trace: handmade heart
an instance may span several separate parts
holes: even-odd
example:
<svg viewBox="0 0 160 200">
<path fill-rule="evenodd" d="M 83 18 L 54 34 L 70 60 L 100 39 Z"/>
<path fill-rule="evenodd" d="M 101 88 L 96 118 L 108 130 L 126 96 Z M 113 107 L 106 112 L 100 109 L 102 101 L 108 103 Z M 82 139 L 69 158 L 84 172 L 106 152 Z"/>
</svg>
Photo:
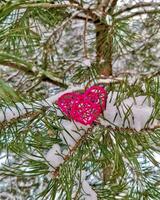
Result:
<svg viewBox="0 0 160 200">
<path fill-rule="evenodd" d="M 78 92 L 75 92 L 67 93 L 63 95 L 58 99 L 57 103 L 62 112 L 68 117 L 73 120 L 81 123 L 85 125 L 90 125 L 98 118 L 105 108 L 106 104 L 107 97 L 107 93 L 105 89 L 103 87 L 99 86 L 93 86 L 89 88 L 82 94 Z"/>
</svg>

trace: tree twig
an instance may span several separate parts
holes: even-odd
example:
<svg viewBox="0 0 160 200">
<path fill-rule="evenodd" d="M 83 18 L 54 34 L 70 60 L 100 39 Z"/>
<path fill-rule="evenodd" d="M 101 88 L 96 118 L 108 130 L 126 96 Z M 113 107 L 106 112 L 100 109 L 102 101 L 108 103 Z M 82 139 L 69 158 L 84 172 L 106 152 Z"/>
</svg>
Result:
<svg viewBox="0 0 160 200">
<path fill-rule="evenodd" d="M 26 4 L 22 4 L 18 7 L 23 8 L 34 8 L 36 7 L 48 9 L 55 8 L 55 9 L 62 8 L 74 8 L 78 9 L 83 10 L 83 7 L 80 6 L 74 3 L 71 4 L 71 3 L 66 4 L 68 3 L 63 4 L 61 3 L 62 4 L 58 3 L 60 4 L 45 3 L 28 3 Z"/>
<path fill-rule="evenodd" d="M 119 17 L 115 19 L 115 23 L 116 22 L 124 20 L 128 20 L 128 19 L 139 15 L 150 14 L 156 14 L 160 13 L 160 9 L 153 9 L 151 10 L 147 10 L 137 11 L 132 13 L 125 16 Z"/>
<path fill-rule="evenodd" d="M 84 46 L 84 54 L 85 58 L 88 58 L 87 43 L 86 38 L 87 28 L 88 16 L 87 16 L 85 21 L 84 24 L 83 38 Z"/>
<path fill-rule="evenodd" d="M 45 43 L 46 45 L 49 44 L 49 43 L 52 38 L 58 31 L 62 29 L 75 17 L 80 13 L 81 13 L 81 11 L 77 11 L 73 13 L 71 17 L 64 21 L 61 25 L 56 28 L 48 38 Z"/>
<path fill-rule="evenodd" d="M 122 13 L 130 11 L 137 8 L 148 7 L 157 8 L 157 5 L 159 8 L 160 4 L 159 2 L 138 2 L 140 3 L 136 3 L 135 5 L 127 5 L 123 8 L 114 13 L 113 17 L 114 16 L 116 16 L 122 14 Z"/>
<path fill-rule="evenodd" d="M 40 80 L 45 81 L 46 81 L 56 85 L 60 86 L 64 88 L 66 88 L 69 86 L 63 82 L 60 78 L 48 75 L 51 74 L 47 71 L 41 70 L 43 71 L 37 72 L 39 71 L 34 71 L 33 68 L 28 68 L 26 67 L 22 64 L 16 63 L 12 61 L 3 60 L 2 62 L 0 59 L 0 64 L 4 66 L 5 66 L 16 69 L 17 70 L 25 72 L 25 74 L 36 76 L 39 74 L 40 74 L 42 79 Z"/>
<path fill-rule="evenodd" d="M 112 0 L 111 4 L 108 10 L 108 13 L 112 15 L 113 12 L 117 4 L 118 0 Z"/>
</svg>

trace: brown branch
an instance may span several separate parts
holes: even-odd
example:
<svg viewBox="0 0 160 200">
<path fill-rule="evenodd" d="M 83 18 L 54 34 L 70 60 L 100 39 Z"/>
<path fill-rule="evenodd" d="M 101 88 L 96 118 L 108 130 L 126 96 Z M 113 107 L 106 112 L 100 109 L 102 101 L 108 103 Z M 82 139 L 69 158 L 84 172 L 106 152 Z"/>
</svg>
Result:
<svg viewBox="0 0 160 200">
<path fill-rule="evenodd" d="M 99 6 L 99 8 L 105 10 L 108 6 L 110 2 L 110 0 L 101 0 L 101 2 Z"/>
<path fill-rule="evenodd" d="M 18 7 L 23 8 L 33 8 L 37 7 L 47 9 L 56 8 L 54 9 L 65 8 L 73 8 L 81 10 L 84 10 L 82 9 L 84 8 L 79 5 L 72 3 L 73 4 L 69 3 L 64 4 L 60 3 L 62 4 L 58 3 L 60 4 L 45 3 L 29 3 L 27 4 L 22 4 Z"/>
<path fill-rule="evenodd" d="M 102 0 L 100 6 L 99 4 L 99 8 L 102 12 L 102 15 L 108 14 L 106 13 L 112 14 L 112 12 L 113 12 L 115 7 L 117 4 L 118 0 Z"/>
<path fill-rule="evenodd" d="M 87 18 L 88 22 L 93 22 L 93 19 L 87 16 L 82 16 L 78 15 L 73 18 L 75 19 L 81 20 L 85 21 Z"/>
<path fill-rule="evenodd" d="M 114 131 L 116 130 L 119 131 L 123 132 L 128 131 L 133 133 L 137 133 L 135 134 L 142 132 L 146 132 L 153 131 L 157 129 L 160 129 L 160 124 L 157 125 L 151 128 L 149 127 L 144 128 L 139 131 L 134 130 L 136 129 L 128 128 L 124 128 L 116 127 L 114 128 L 110 126 L 106 127 L 107 129 L 108 131 L 108 129 Z"/>
<path fill-rule="evenodd" d="M 14 69 L 25 72 L 27 74 L 31 74 L 32 72 L 32 70 L 28 68 L 21 64 L 12 62 L 13 61 L 5 60 L 0 60 L 0 65 L 1 65 L 13 68 Z"/>
<path fill-rule="evenodd" d="M 33 8 L 37 7 L 47 9 L 53 9 L 68 8 L 73 8 L 80 11 L 83 11 L 84 14 L 87 14 L 93 19 L 97 18 L 97 15 L 94 13 L 93 13 L 91 9 L 87 8 L 85 8 L 78 3 L 79 2 L 73 1 L 76 3 L 66 3 L 64 4 L 60 3 L 62 4 L 58 3 L 60 4 L 44 3 L 34 3 L 22 4 L 18 7 L 23 8 Z"/>
<path fill-rule="evenodd" d="M 78 4 L 79 6 L 79 4 L 80 3 L 75 0 L 69 0 L 70 3 Z"/>
<path fill-rule="evenodd" d="M 101 0 L 99 4 L 98 5 L 99 17 L 105 16 L 105 12 L 107 9 L 110 3 L 110 0 Z"/>
<path fill-rule="evenodd" d="M 152 3 L 154 2 L 142 2 L 138 3 L 134 5 L 128 5 L 121 9 L 115 13 L 114 14 L 113 16 L 116 16 L 121 14 L 125 12 L 131 11 L 133 9 L 145 7 L 150 7 L 154 8 L 152 7 L 157 8 L 159 5 L 160 7 L 160 3 L 156 2 Z"/>
<path fill-rule="evenodd" d="M 108 11 L 109 14 L 112 14 L 114 10 L 115 6 L 116 7 L 118 0 L 113 0 L 111 3 L 111 5 Z"/>
<path fill-rule="evenodd" d="M 155 72 L 154 72 L 148 75 L 143 75 L 142 73 L 142 79 L 147 78 L 148 80 L 158 76 L 159 78 L 160 74 L 160 70 Z"/>
<path fill-rule="evenodd" d="M 57 77 L 55 77 L 48 75 L 50 73 L 47 71 L 43 71 L 39 72 L 35 71 L 31 68 L 28 68 L 21 64 L 12 62 L 13 61 L 7 61 L 5 60 L 1 61 L 0 59 L 0 64 L 4 66 L 10 67 L 20 71 L 22 71 L 26 74 L 34 76 L 38 76 L 36 75 L 41 74 L 41 79 L 42 81 L 46 81 L 59 86 L 65 88 L 66 88 L 69 86 L 62 81 L 64 80 L 62 80 Z"/>
<path fill-rule="evenodd" d="M 54 30 L 48 38 L 45 43 L 45 45 L 47 45 L 51 42 L 50 41 L 55 34 L 60 30 L 64 28 L 73 18 L 77 16 L 78 13 L 79 15 L 80 11 L 76 11 L 78 12 L 73 13 L 70 18 L 69 18 L 66 20 L 59 26 Z"/>
<path fill-rule="evenodd" d="M 19 120 L 30 119 L 28 118 L 32 119 L 37 116 L 37 117 L 45 111 L 41 110 L 38 110 L 36 111 L 27 112 L 23 115 L 20 115 L 20 116 L 14 119 L 15 118 L 11 119 L 13 120 L 0 122 L 0 128 L 1 130 L 6 128 L 12 124 L 17 122 L 17 120 Z"/>
<path fill-rule="evenodd" d="M 86 39 L 87 27 L 88 17 L 87 17 L 84 23 L 84 27 L 83 36 L 83 40 L 84 50 L 84 54 L 85 58 L 88 58 L 87 43 Z"/>
<path fill-rule="evenodd" d="M 159 9 L 155 9 L 153 10 L 148 10 L 138 11 L 125 16 L 121 17 L 115 19 L 115 23 L 116 22 L 123 20 L 128 20 L 130 18 L 134 17 L 138 15 L 149 14 L 156 14 L 160 13 L 160 9 L 158 10 Z"/>
</svg>

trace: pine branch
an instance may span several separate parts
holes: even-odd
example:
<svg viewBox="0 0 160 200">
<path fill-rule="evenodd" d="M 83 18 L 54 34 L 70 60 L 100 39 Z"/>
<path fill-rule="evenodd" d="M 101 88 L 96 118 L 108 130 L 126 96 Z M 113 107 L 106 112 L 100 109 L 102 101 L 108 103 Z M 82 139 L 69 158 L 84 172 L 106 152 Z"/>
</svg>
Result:
<svg viewBox="0 0 160 200">
<path fill-rule="evenodd" d="M 85 21 L 88 20 L 88 22 L 94 22 L 92 18 L 88 16 L 77 15 L 73 18 L 76 19 Z"/>
<path fill-rule="evenodd" d="M 12 61 L 6 60 L 0 60 L 0 64 L 4 66 L 5 68 L 5 66 L 13 68 L 17 70 L 25 72 L 25 74 L 31 75 L 34 76 L 40 76 L 39 79 L 40 77 L 42 81 L 46 81 L 59 86 L 65 88 L 69 87 L 68 86 L 67 84 L 63 82 L 60 78 L 49 75 L 50 73 L 51 72 L 44 70 L 42 70 L 38 72 L 37 71 L 36 69 L 35 71 L 33 67 L 31 68 L 26 67 L 23 65 L 19 63 L 16 63 Z"/>
<path fill-rule="evenodd" d="M 147 127 L 140 130 L 140 132 L 135 130 L 131 128 L 124 128 L 116 127 L 114 128 L 110 126 L 107 126 L 107 130 L 116 131 L 122 132 L 126 132 L 126 131 L 132 134 L 134 133 L 137 134 L 141 132 L 152 132 L 157 129 L 160 129 L 160 122 L 159 124 L 154 126 L 155 127 Z"/>
<path fill-rule="evenodd" d="M 78 4 L 79 6 L 79 2 L 75 0 L 69 0 L 70 3 Z"/>
<path fill-rule="evenodd" d="M 75 91 L 80 91 L 84 89 L 84 86 L 80 86 L 72 88 L 71 88 L 59 93 L 44 100 L 35 102 L 31 104 L 21 103 L 16 103 L 15 106 L 3 108 L 3 106 L 0 112 L 0 121 L 2 128 L 4 124 L 4 122 L 9 122 L 16 119 L 26 117 L 29 113 L 34 114 L 41 110 L 45 110 L 51 107 L 57 101 L 59 97 L 66 93 L 72 92 Z M 159 128 L 159 124 L 145 128 L 144 126 L 144 130 L 151 130 Z M 105 127 L 110 127 L 110 124 L 106 123 L 108 124 L 105 123 L 105 119 L 100 120 L 100 124 L 107 126 Z M 128 110 L 129 111 L 125 105 L 122 105 L 122 108 L 125 108 L 124 114 L 127 115 Z M 99 82 L 102 83 L 102 81 L 100 78 Z M 132 126 L 131 130 L 135 129 Z M 128 128 L 129 127 L 125 128 L 127 130 Z M 117 128 L 116 125 L 115 128 Z M 139 129 L 142 130 L 142 129 L 143 128 Z"/>
<path fill-rule="evenodd" d="M 49 108 L 57 101 L 60 96 L 66 93 L 72 92 L 74 91 L 81 90 L 84 88 L 80 87 L 73 87 L 75 88 L 65 90 L 65 91 L 59 93 L 44 100 L 35 102 L 31 104 L 21 103 L 16 103 L 15 106 L 13 106 L 5 108 L 2 107 L 1 111 L 0 112 L 0 124 L 1 122 L 3 127 L 3 122 L 10 122 L 13 118 L 13 120 L 24 117 L 30 113 L 32 114 L 35 113 L 35 114 L 40 110 L 44 110 Z"/>
<path fill-rule="evenodd" d="M 100 4 L 99 3 L 99 8 L 102 12 L 102 15 L 105 15 L 107 13 L 112 14 L 113 11 L 118 1 L 119 0 L 102 0 Z"/>
<path fill-rule="evenodd" d="M 43 3 L 34 3 L 22 4 L 18 7 L 23 8 L 33 8 L 35 7 L 47 9 L 54 9 L 69 8 L 74 8 L 80 11 L 83 11 L 84 14 L 87 14 L 87 12 L 92 19 L 94 18 L 97 18 L 97 15 L 93 13 L 91 9 L 87 8 L 86 8 L 82 6 L 77 2 L 74 1 L 74 3 L 71 3 L 71 0 L 70 3 L 60 4 Z"/>
<path fill-rule="evenodd" d="M 0 65 L 3 65 L 5 67 L 6 66 L 17 70 L 25 72 L 27 74 L 33 74 L 33 72 L 31 68 L 27 67 L 24 66 L 24 65 L 17 63 L 7 60 L 0 60 Z"/>
<path fill-rule="evenodd" d="M 52 172 L 53 178 L 57 178 L 60 174 L 59 173 L 61 167 L 71 158 L 78 148 L 82 145 L 85 140 L 86 142 L 87 137 L 91 134 L 92 134 L 92 131 L 94 127 L 93 125 L 92 127 L 88 128 L 80 138 L 81 139 L 79 139 L 75 141 L 75 145 L 72 147 L 70 148 L 69 146 L 69 152 L 68 150 L 67 154 L 63 155 L 63 152 L 60 156 L 58 153 L 58 152 L 54 155 L 52 156 L 56 156 L 60 157 L 59 156 L 63 158 L 63 161 L 60 162 L 58 166 L 54 167 L 53 171 Z M 138 132 L 133 130 L 134 129 L 126 128 L 113 128 L 109 126 L 107 127 L 107 131 L 111 131 L 116 132 L 114 131 L 122 132 L 126 132 L 126 131 L 130 133 L 131 131 L 131 134 L 136 133 L 136 134 L 140 132 Z M 151 132 L 156 129 L 158 129 L 160 128 L 160 123 L 159 125 L 155 127 L 155 129 L 149 128 L 145 128 L 140 131 L 142 132 L 148 132 L 152 131 Z M 73 134 L 72 136 L 74 139 L 74 134 L 75 133 L 71 133 L 69 134 Z"/>
<path fill-rule="evenodd" d="M 12 105 L 12 107 L 2 108 L 2 111 L 0 111 L 0 122 L 3 126 L 3 122 L 6 121 L 6 122 L 11 120 L 14 119 L 25 117 L 26 114 L 35 112 L 35 110 L 47 109 L 53 105 L 58 99 L 63 94 L 75 91 L 81 91 L 94 84 L 94 81 L 90 81 L 84 86 L 78 86 L 69 88 L 66 90 L 48 98 L 44 100 L 35 102 L 32 104 L 20 103 L 16 103 L 14 108 Z M 97 83 L 102 84 L 120 84 L 124 82 L 125 78 L 112 77 L 110 78 L 99 78 L 97 81 Z M 140 77 L 135 80 L 133 84 L 132 82 L 131 85 L 139 82 L 140 81 L 147 79 L 148 80 L 154 77 L 159 76 L 160 72 L 160 71 L 159 71 L 148 74 L 141 74 Z"/>
<path fill-rule="evenodd" d="M 52 173 L 54 179 L 55 178 L 58 176 L 59 176 L 59 171 L 61 166 L 67 162 L 76 151 L 82 144 L 85 140 L 86 142 L 87 137 L 90 135 L 93 128 L 94 127 L 90 128 L 89 128 L 80 139 L 76 141 L 75 145 L 71 148 L 70 149 L 68 153 L 68 154 L 63 157 L 63 163 L 62 163 L 57 167 L 56 167 Z"/>
</svg>

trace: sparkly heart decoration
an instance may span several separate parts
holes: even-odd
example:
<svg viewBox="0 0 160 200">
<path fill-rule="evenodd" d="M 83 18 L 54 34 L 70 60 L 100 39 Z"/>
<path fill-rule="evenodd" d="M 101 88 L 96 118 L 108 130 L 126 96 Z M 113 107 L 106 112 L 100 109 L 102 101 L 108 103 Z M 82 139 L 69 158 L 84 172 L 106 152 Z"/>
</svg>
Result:
<svg viewBox="0 0 160 200">
<path fill-rule="evenodd" d="M 105 89 L 103 87 L 99 86 L 93 86 L 89 88 L 83 94 L 76 92 L 67 93 L 63 95 L 58 99 L 57 103 L 62 112 L 68 117 L 73 120 L 81 123 L 85 125 L 91 125 L 99 116 L 103 111 L 105 109 L 107 97 L 107 93 Z"/>
</svg>

